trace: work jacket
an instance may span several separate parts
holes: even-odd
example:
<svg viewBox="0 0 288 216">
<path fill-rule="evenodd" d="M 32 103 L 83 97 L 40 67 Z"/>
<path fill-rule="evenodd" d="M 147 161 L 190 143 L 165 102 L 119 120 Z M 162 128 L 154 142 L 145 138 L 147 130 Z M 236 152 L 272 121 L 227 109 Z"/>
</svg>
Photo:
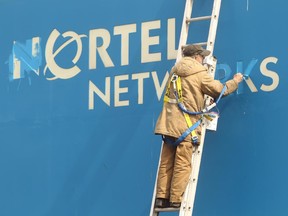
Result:
<svg viewBox="0 0 288 216">
<path fill-rule="evenodd" d="M 200 111 L 204 109 L 204 95 L 206 94 L 214 98 L 218 98 L 224 86 L 221 82 L 212 78 L 208 73 L 207 68 L 200 63 L 194 59 L 190 57 L 184 57 L 171 69 L 170 76 L 171 77 L 173 73 L 181 77 L 181 82 L 183 102 L 187 110 L 192 112 L 196 112 Z M 182 111 L 178 107 L 177 103 L 164 102 L 162 110 L 158 118 L 155 129 L 155 134 L 159 134 L 168 136 L 176 138 L 180 137 L 188 128 L 185 118 Z M 229 95 L 233 92 L 238 88 L 238 84 L 232 79 L 226 82 L 227 89 L 224 93 L 223 96 Z M 166 91 L 166 95 L 171 99 L 175 99 L 174 91 L 172 82 L 169 86 L 170 78 L 166 87 L 169 91 Z M 190 115 L 190 118 L 193 124 L 198 121 L 201 117 L 201 115 Z M 198 140 L 200 140 L 201 132 L 201 125 L 195 130 L 198 135 Z M 184 140 L 191 140 L 191 136 L 190 134 Z"/>
</svg>

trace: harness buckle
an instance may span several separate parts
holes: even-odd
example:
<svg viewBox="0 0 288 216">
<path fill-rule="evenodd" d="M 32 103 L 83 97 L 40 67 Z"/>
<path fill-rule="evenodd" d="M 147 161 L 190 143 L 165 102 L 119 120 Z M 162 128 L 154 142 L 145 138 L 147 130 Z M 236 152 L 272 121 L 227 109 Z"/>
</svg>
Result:
<svg viewBox="0 0 288 216">
<path fill-rule="evenodd" d="M 200 142 L 198 140 L 198 136 L 192 136 L 191 140 L 192 138 L 192 144 L 195 146 L 199 146 L 200 144 Z"/>
<path fill-rule="evenodd" d="M 178 80 L 178 74 L 177 76 L 174 72 L 171 78 L 171 82 L 174 82 L 172 83 L 176 82 L 177 78 Z"/>
<path fill-rule="evenodd" d="M 176 82 L 178 78 L 178 74 L 177 76 L 174 72 L 171 78 L 171 82 L 173 85 L 173 87 L 176 98 L 180 97 L 179 96 L 177 93 L 177 86 Z M 178 99 L 177 100 L 178 102 Z"/>
</svg>

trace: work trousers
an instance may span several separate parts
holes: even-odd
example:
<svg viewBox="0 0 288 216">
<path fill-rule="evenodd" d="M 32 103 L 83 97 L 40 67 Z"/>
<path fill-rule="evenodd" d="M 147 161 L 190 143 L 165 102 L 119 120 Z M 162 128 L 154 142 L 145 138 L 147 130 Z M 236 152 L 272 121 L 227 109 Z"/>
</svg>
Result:
<svg viewBox="0 0 288 216">
<path fill-rule="evenodd" d="M 193 150 L 193 146 L 191 142 L 183 140 L 177 147 L 170 144 L 164 142 L 163 144 L 161 158 L 158 175 L 157 184 L 157 191 L 156 198 L 165 198 L 170 200 L 170 202 L 181 202 L 183 194 L 186 188 L 191 172 L 192 167 L 191 162 Z"/>
</svg>

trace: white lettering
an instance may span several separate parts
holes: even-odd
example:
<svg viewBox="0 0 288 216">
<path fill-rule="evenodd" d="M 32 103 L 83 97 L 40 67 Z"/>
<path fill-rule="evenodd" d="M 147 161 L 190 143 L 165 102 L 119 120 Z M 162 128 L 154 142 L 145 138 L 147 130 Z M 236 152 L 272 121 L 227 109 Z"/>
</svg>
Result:
<svg viewBox="0 0 288 216">
<path fill-rule="evenodd" d="M 129 79 L 129 76 L 127 75 L 122 75 L 118 76 L 115 76 L 114 91 L 115 95 L 114 99 L 114 103 L 115 107 L 124 106 L 129 106 L 129 100 L 126 100 L 120 101 L 120 94 L 125 93 L 129 92 L 128 91 L 128 87 L 122 88 L 120 86 L 120 81 L 127 80 Z"/>
<path fill-rule="evenodd" d="M 21 61 L 19 61 L 15 56 L 13 59 L 13 79 L 20 79 L 21 77 Z"/>
<path fill-rule="evenodd" d="M 260 70 L 263 75 L 271 78 L 272 79 L 272 83 L 273 84 L 269 85 L 262 84 L 260 88 L 264 91 L 272 91 L 276 89 L 279 83 L 279 78 L 278 74 L 274 71 L 269 70 L 267 69 L 267 65 L 268 63 L 272 63 L 276 64 L 278 60 L 277 58 L 273 57 L 268 57 L 263 60 L 260 65 Z"/>
<path fill-rule="evenodd" d="M 160 29 L 161 24 L 159 19 L 158 21 L 144 22 L 142 23 L 141 40 L 141 63 L 143 63 L 161 61 L 161 53 L 150 53 L 149 51 L 149 47 L 153 45 L 159 45 L 159 36 L 150 36 L 150 30 L 155 29 Z"/>
<path fill-rule="evenodd" d="M 121 35 L 121 65 L 129 65 L 129 34 L 131 33 L 135 33 L 136 31 L 136 24 L 129 24 L 131 25 L 126 25 L 118 26 L 114 27 L 114 35 Z"/>
<path fill-rule="evenodd" d="M 82 44 L 81 37 L 86 37 L 86 35 L 79 35 L 73 31 L 69 31 L 62 34 L 64 38 L 68 37 L 72 37 L 71 38 L 63 44 L 54 52 L 54 46 L 56 42 L 57 38 L 61 35 L 57 29 L 54 29 L 50 35 L 47 41 L 45 52 L 46 61 L 46 65 L 44 69 L 44 76 L 48 67 L 50 71 L 54 76 L 55 77 L 49 78 L 46 79 L 50 80 L 54 80 L 59 78 L 63 79 L 67 79 L 71 78 L 75 76 L 81 71 L 79 67 L 77 66 L 76 65 L 71 68 L 66 69 L 59 66 L 55 61 L 55 57 L 69 44 L 73 41 L 75 41 L 77 45 L 77 53 L 72 61 L 75 65 L 80 58 L 82 51 Z"/>
<path fill-rule="evenodd" d="M 105 81 L 105 90 L 104 94 L 92 81 L 89 81 L 89 110 L 93 110 L 95 105 L 95 97 L 96 95 L 105 103 L 110 107 L 110 101 L 111 93 L 110 82 L 111 78 L 106 76 Z M 121 87 L 121 81 L 129 81 L 129 75 L 125 75 L 114 76 L 114 95 L 114 106 L 116 107 L 125 106 L 129 106 L 130 101 L 126 99 L 127 100 L 120 99 L 120 95 L 128 92 L 128 87 Z M 144 104 L 144 95 L 145 91 L 144 80 L 150 78 L 150 72 L 142 72 L 140 73 L 136 73 L 131 75 L 131 80 L 137 80 L 138 90 L 138 104 Z M 158 99 L 160 100 L 165 89 L 166 84 L 169 78 L 169 73 L 167 70 L 161 83 L 160 82 L 156 71 L 151 72 Z M 126 97 L 129 97 L 128 93 Z"/>
<path fill-rule="evenodd" d="M 160 84 L 157 74 L 157 72 L 155 71 L 152 72 L 152 76 L 154 83 L 158 99 L 159 102 L 165 89 L 165 87 L 169 77 L 169 72 L 167 71 L 161 85 Z"/>
<path fill-rule="evenodd" d="M 106 77 L 105 82 L 105 94 L 103 94 L 95 84 L 90 81 L 89 82 L 89 110 L 93 110 L 94 108 L 94 93 L 96 93 L 109 107 L 110 105 L 110 77 Z"/>
<path fill-rule="evenodd" d="M 90 30 L 89 35 L 89 69 L 96 69 L 97 59 L 97 50 L 98 52 L 100 57 L 105 67 L 113 67 L 114 65 L 107 51 L 108 46 L 109 48 L 111 37 L 109 31 L 105 29 L 93 29 L 95 30 Z M 98 40 L 100 37 L 102 41 L 102 45 L 98 46 L 100 42 Z"/>
<path fill-rule="evenodd" d="M 167 59 L 169 60 L 176 59 L 177 55 L 177 49 L 175 49 L 176 45 L 175 44 L 176 41 L 175 36 L 176 35 L 175 28 L 176 30 L 175 18 L 171 19 L 168 19 L 167 30 Z"/>
<path fill-rule="evenodd" d="M 143 81 L 145 79 L 150 77 L 149 72 L 143 72 L 145 73 L 133 74 L 132 75 L 132 80 L 136 80 L 137 78 L 138 82 L 138 104 L 143 104 L 143 94 L 144 96 Z"/>
</svg>

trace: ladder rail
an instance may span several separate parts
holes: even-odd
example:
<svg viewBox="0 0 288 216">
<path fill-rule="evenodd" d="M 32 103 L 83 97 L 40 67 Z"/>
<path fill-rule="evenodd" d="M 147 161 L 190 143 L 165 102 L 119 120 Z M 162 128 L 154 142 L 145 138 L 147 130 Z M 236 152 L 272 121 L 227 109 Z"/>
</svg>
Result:
<svg viewBox="0 0 288 216">
<path fill-rule="evenodd" d="M 221 0 L 214 0 L 212 12 L 210 24 L 209 33 L 207 43 L 207 47 L 205 48 L 211 52 L 210 56 L 211 54 L 212 56 L 214 49 L 214 47 L 216 36 L 218 25 L 220 11 L 221 5 Z M 214 78 L 214 75 L 213 76 Z"/>
<path fill-rule="evenodd" d="M 156 197 L 157 183 L 157 178 L 159 170 L 161 159 L 161 157 L 160 157 L 158 161 L 156 180 L 154 185 L 153 196 L 152 202 L 151 205 L 150 212 L 149 216 L 157 216 L 159 215 L 159 211 L 155 211 L 155 201 Z M 160 152 L 160 156 L 161 156 L 163 147 L 163 140 L 162 142 Z"/>
<path fill-rule="evenodd" d="M 179 216 L 192 216 L 195 200 L 199 176 L 202 157 L 204 146 L 205 137 L 206 131 L 206 127 L 203 123 L 201 133 L 201 138 L 200 145 L 194 149 L 194 151 L 192 155 L 192 170 L 187 187 L 184 193 L 182 202 L 179 214 Z M 214 72 L 214 70 L 216 66 L 216 61 L 214 61 L 213 65 L 209 67 L 209 70 Z M 205 94 L 206 98 L 205 100 L 206 106 L 209 101 L 210 101 L 210 97 L 206 95 Z"/>
<path fill-rule="evenodd" d="M 201 144 L 195 149 L 193 154 L 192 157 L 192 162 L 193 166 L 192 167 L 192 171 L 190 179 L 183 197 L 183 201 L 181 205 L 179 216 L 186 216 L 190 215 L 191 216 L 193 212 L 195 199 L 196 195 L 196 191 L 198 180 L 198 175 L 200 170 L 200 166 L 202 155 L 202 153 L 204 145 L 203 146 L 205 135 L 206 134 L 203 134 L 204 136 L 201 137 Z M 188 191 L 192 191 L 192 196 L 189 192 L 188 194 Z M 204 129 L 204 133 L 207 131 L 205 130 Z M 194 190 L 195 192 L 194 194 L 193 192 Z"/>
<path fill-rule="evenodd" d="M 189 25 L 187 23 L 187 19 L 189 19 L 191 17 L 194 0 L 186 0 L 185 8 L 184 13 L 181 30 L 179 41 L 177 56 L 176 61 L 177 63 L 182 57 L 182 46 L 187 43 L 188 32 L 189 30 Z"/>
</svg>

